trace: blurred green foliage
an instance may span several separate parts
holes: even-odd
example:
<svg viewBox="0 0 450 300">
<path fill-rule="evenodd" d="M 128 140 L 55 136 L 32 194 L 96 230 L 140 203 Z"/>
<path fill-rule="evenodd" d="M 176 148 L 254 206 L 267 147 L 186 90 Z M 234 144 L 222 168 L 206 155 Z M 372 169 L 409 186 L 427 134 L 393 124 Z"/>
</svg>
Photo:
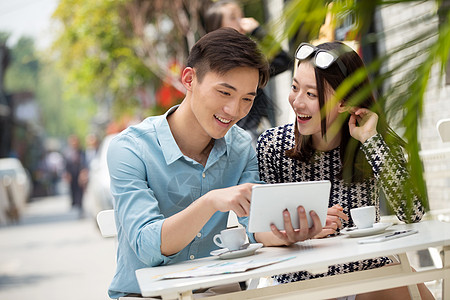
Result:
<svg viewBox="0 0 450 300">
<path fill-rule="evenodd" d="M 35 96 L 39 109 L 40 116 L 39 125 L 43 126 L 45 135 L 57 138 L 63 140 L 69 135 L 75 133 L 81 137 L 86 135 L 89 129 L 89 121 L 94 115 L 96 104 L 85 97 L 78 97 L 75 99 L 63 99 L 63 74 L 55 66 L 55 58 L 49 57 L 46 51 L 41 52 L 36 49 L 34 39 L 30 37 L 22 37 L 11 47 L 9 56 L 10 60 L 8 67 L 6 70 L 4 87 L 7 94 L 11 94 L 23 92 L 30 92 Z"/>
<path fill-rule="evenodd" d="M 11 93 L 13 92 L 26 91 L 35 91 L 38 85 L 40 68 L 41 65 L 35 49 L 34 40 L 29 37 L 21 37 L 18 41 L 10 50 L 10 63 L 5 76 L 5 90 Z"/>
<path fill-rule="evenodd" d="M 92 98 L 98 104 L 110 101 L 110 97 L 114 97 L 114 102 L 121 103 L 133 103 L 136 88 L 154 79 L 154 75 L 142 62 L 137 56 L 132 46 L 135 42 L 130 25 L 121 13 L 124 11 L 124 5 L 127 1 L 122 0 L 118 1 L 63 0 L 59 4 L 53 16 L 56 20 L 60 21 L 62 26 L 57 39 L 53 45 L 54 52 L 59 56 L 58 65 L 65 73 L 65 89 L 63 97 L 67 99 L 82 97 Z M 128 110 L 132 109 L 133 105 L 129 105 Z M 127 111 L 121 110 L 122 114 Z M 123 105 L 118 104 L 122 109 Z"/>
</svg>

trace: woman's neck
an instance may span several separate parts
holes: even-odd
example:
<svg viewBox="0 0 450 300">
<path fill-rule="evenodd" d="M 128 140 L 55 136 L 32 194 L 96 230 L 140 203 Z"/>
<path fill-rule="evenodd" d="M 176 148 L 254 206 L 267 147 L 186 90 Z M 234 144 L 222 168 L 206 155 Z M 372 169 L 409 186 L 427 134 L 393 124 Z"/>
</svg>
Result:
<svg viewBox="0 0 450 300">
<path fill-rule="evenodd" d="M 312 145 L 314 149 L 320 151 L 324 152 L 332 150 L 336 148 L 340 145 L 341 139 L 341 135 L 340 133 L 331 138 L 330 138 L 327 133 L 323 138 L 321 134 L 322 133 L 319 133 L 312 136 Z"/>
</svg>

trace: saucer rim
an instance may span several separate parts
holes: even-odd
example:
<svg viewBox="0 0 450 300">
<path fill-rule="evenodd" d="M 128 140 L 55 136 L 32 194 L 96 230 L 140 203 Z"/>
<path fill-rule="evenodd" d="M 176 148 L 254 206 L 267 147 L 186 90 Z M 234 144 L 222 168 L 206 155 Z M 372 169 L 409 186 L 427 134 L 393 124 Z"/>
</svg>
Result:
<svg viewBox="0 0 450 300">
<path fill-rule="evenodd" d="M 230 251 L 226 248 L 217 249 L 210 252 L 211 257 L 212 256 L 216 256 L 223 259 L 234 258 L 242 257 L 251 255 L 252 254 L 257 250 L 261 248 L 264 245 L 261 243 L 251 243 L 246 249 Z M 220 252 L 224 250 L 226 249 L 229 251 L 224 252 Z M 248 252 L 248 255 L 244 255 L 247 254 Z"/>
<path fill-rule="evenodd" d="M 374 223 L 374 225 L 373 226 L 369 228 L 357 229 L 354 227 L 347 228 L 341 231 L 341 233 L 347 235 L 351 237 L 361 237 L 369 235 L 371 235 L 385 231 L 385 230 L 393 225 L 393 223 L 392 222 L 389 222 L 385 223 Z M 351 231 L 348 230 L 351 229 Z"/>
</svg>

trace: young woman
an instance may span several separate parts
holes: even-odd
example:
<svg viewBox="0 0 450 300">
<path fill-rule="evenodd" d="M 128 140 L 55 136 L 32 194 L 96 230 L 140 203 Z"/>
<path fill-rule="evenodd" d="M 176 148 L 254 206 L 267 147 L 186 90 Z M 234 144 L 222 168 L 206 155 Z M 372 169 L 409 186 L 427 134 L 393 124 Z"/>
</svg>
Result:
<svg viewBox="0 0 450 300">
<path fill-rule="evenodd" d="M 258 139 L 257 152 L 261 180 L 270 183 L 305 181 L 330 180 L 332 184 L 327 220 L 327 224 L 317 238 L 338 234 L 340 228 L 353 226 L 353 220 L 348 217 L 350 209 L 361 206 L 374 205 L 377 209 L 377 221 L 379 221 L 379 196 L 382 187 L 392 209 L 400 220 L 407 222 L 419 222 L 425 212 L 419 197 L 409 194 L 414 198 L 413 207 L 407 208 L 404 196 L 412 191 L 405 188 L 405 183 L 410 181 L 401 147 L 403 142 L 377 114 L 375 99 L 371 92 L 357 105 L 351 104 L 352 96 L 368 87 L 369 81 L 367 77 L 359 85 L 352 88 L 342 99 L 336 100 L 333 96 L 338 88 L 345 79 L 364 66 L 358 54 L 349 47 L 339 42 L 323 43 L 316 47 L 305 43 L 301 44 L 296 52 L 297 65 L 288 99 L 297 118 L 294 123 L 267 130 Z M 392 263 L 387 256 L 331 266 L 326 274 L 313 274 L 303 271 L 275 276 L 278 283 L 284 283 L 380 267 Z M 291 244 L 297 241 L 288 238 L 285 232 L 273 227 L 271 235 L 267 233 L 256 233 L 255 238 L 266 245 Z M 395 298 L 409 292 L 405 287 L 366 295 L 386 299 Z M 419 290 L 430 295 L 423 283 Z"/>
</svg>

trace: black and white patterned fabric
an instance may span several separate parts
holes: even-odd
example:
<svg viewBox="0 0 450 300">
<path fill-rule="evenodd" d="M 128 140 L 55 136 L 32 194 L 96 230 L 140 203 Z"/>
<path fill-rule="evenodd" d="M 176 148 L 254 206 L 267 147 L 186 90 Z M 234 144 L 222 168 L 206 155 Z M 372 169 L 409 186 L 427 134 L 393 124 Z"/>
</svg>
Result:
<svg viewBox="0 0 450 300">
<path fill-rule="evenodd" d="M 330 180 L 332 185 L 329 203 L 329 207 L 339 204 L 344 208 L 344 212 L 350 217 L 349 221 L 343 221 L 343 228 L 354 226 L 350 216 L 350 209 L 362 206 L 373 205 L 377 207 L 375 220 L 379 221 L 380 216 L 379 207 L 379 196 L 381 187 L 400 221 L 411 222 L 419 222 L 424 213 L 424 208 L 416 195 L 412 212 L 412 219 L 407 220 L 403 199 L 398 196 L 410 191 L 402 191 L 403 183 L 409 180 L 409 175 L 405 166 L 405 161 L 401 148 L 391 150 L 387 145 L 380 134 L 373 136 L 364 143 L 361 148 L 373 170 L 374 174 L 373 178 L 361 182 L 349 184 L 338 178 L 341 168 L 340 154 L 339 147 L 327 152 L 316 151 L 311 162 L 303 162 L 287 157 L 285 151 L 294 147 L 294 124 L 289 124 L 267 130 L 258 138 L 257 151 L 260 175 L 261 179 L 267 183 L 278 183 L 307 181 Z M 380 267 L 392 262 L 385 257 L 371 259 L 338 265 L 328 266 L 328 273 L 314 274 L 304 271 L 274 276 L 277 281 L 283 283 L 327 276 Z"/>
</svg>

